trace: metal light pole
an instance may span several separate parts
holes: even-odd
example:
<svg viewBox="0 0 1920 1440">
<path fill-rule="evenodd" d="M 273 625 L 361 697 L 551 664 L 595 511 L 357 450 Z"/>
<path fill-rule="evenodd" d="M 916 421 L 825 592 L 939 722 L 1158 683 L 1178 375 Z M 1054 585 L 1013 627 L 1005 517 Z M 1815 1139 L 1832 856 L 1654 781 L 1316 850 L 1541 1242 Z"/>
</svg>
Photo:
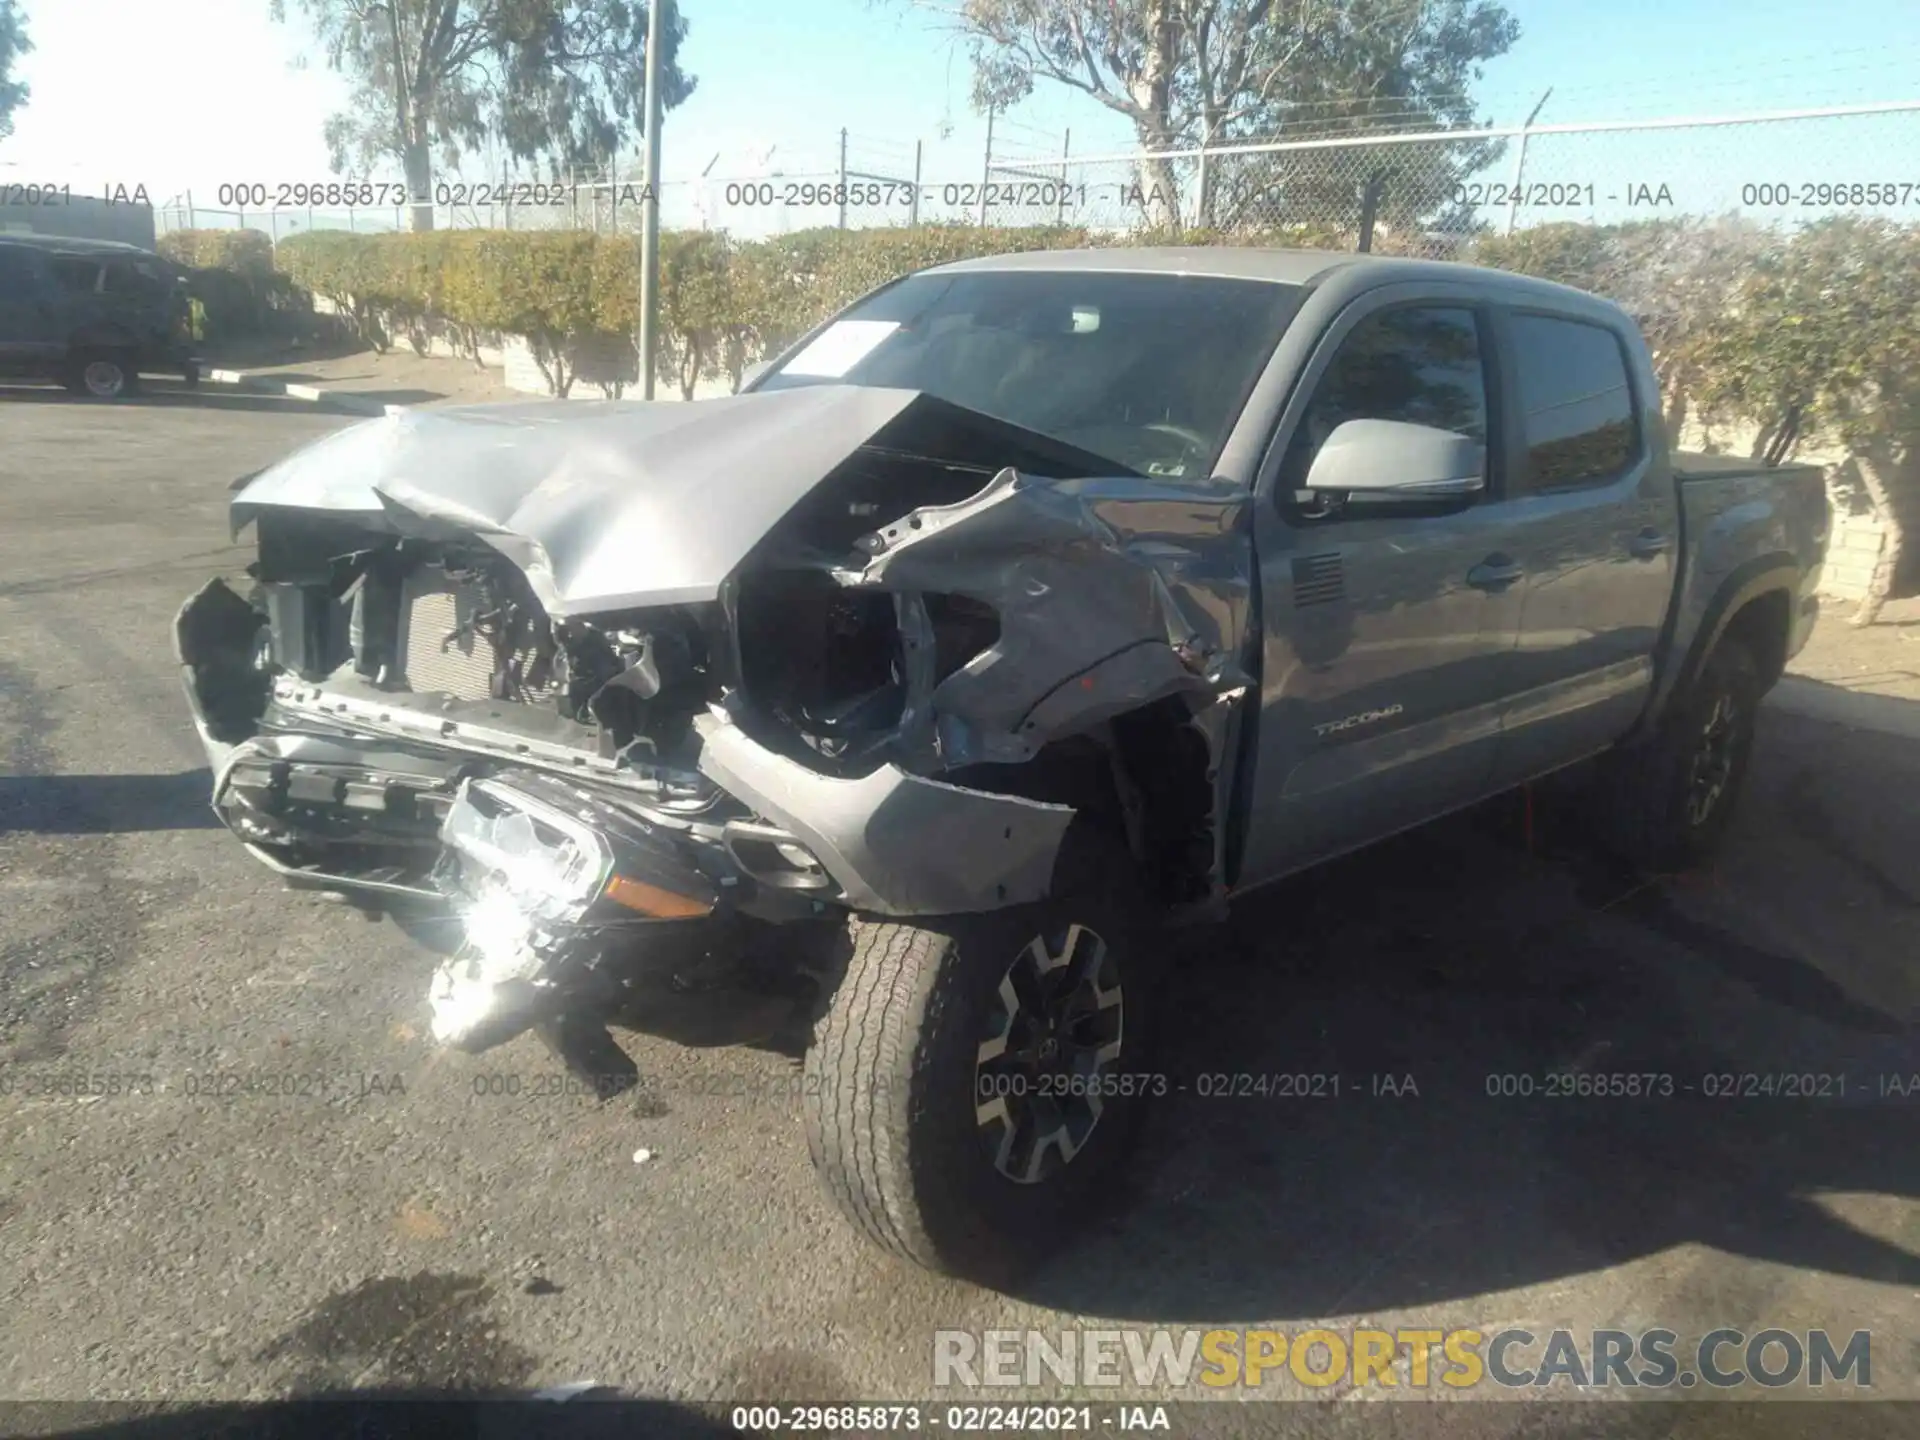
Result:
<svg viewBox="0 0 1920 1440">
<path fill-rule="evenodd" d="M 641 247 L 639 362 L 643 400 L 652 401 L 655 395 L 655 343 L 658 317 L 659 183 L 661 108 L 659 88 L 659 76 L 663 26 L 662 13 L 670 0 L 650 0 L 646 48 L 644 93 L 645 141 L 642 200 L 643 220 Z"/>
</svg>

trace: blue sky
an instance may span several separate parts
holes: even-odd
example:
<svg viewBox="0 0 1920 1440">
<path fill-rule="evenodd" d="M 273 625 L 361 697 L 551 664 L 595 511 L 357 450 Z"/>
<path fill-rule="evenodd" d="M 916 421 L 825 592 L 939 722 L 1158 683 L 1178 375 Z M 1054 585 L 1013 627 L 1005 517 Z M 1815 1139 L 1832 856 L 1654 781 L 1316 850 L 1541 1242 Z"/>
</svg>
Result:
<svg viewBox="0 0 1920 1440">
<path fill-rule="evenodd" d="M 23 68 L 35 94 L 0 147 L 0 180 L 143 185 L 157 204 L 188 191 L 205 207 L 221 182 L 329 179 L 319 127 L 346 94 L 298 22 L 272 24 L 266 0 L 24 0 L 35 51 Z M 978 179 L 986 125 L 970 108 L 967 53 L 931 8 L 897 0 L 681 0 L 691 25 L 684 61 L 700 80 L 697 96 L 671 115 L 663 131 L 665 177 L 694 177 L 718 156 L 713 174 L 753 174 L 761 156 L 788 174 L 833 168 L 843 125 L 855 167 L 901 173 L 910 168 L 915 139 L 925 144 L 925 176 L 937 181 Z M 1920 99 L 1920 0 L 1507 0 L 1524 34 L 1475 89 L 1482 113 L 1495 123 L 1517 124 L 1550 85 L 1543 123 Z M 1052 155 L 1070 128 L 1076 154 L 1129 148 L 1126 122 L 1072 92 L 1048 87 L 999 123 L 1000 151 Z M 1859 169 L 1863 147 L 1886 177 L 1920 182 L 1920 115 L 1899 125 L 1799 138 L 1763 157 L 1793 170 Z M 1699 150 L 1698 172 L 1753 165 L 1759 152 L 1745 139 Z M 1647 142 L 1647 160 L 1671 159 L 1671 138 Z M 477 179 L 494 167 L 476 156 L 466 173 Z M 1564 163 L 1587 164 L 1569 143 Z"/>
</svg>

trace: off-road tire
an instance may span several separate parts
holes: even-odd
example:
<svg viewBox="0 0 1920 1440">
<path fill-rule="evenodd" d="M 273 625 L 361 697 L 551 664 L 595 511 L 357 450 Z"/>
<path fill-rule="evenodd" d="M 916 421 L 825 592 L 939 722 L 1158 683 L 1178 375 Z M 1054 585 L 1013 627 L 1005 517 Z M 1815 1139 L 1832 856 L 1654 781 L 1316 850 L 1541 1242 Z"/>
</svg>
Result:
<svg viewBox="0 0 1920 1440">
<path fill-rule="evenodd" d="M 1112 1192 L 1111 1172 L 1129 1150 L 1148 1097 L 1166 1085 L 1147 1072 L 1160 946 L 1123 851 L 1102 845 L 1103 871 L 1061 898 L 984 914 L 911 924 L 855 919 L 847 971 L 818 1025 L 805 1062 L 804 1110 L 809 1151 L 826 1190 L 853 1225 L 881 1248 L 930 1270 L 1002 1286 L 1070 1243 Z M 1056 933 L 1067 923 L 1092 927 L 1115 958 L 1122 990 L 1123 1044 L 1111 1072 L 1136 1093 L 1103 1096 L 1101 1112 L 1077 1154 L 1038 1183 L 1018 1183 L 1002 1174 L 975 1112 L 976 1064 L 1006 969 L 1037 934 Z"/>
<path fill-rule="evenodd" d="M 1735 638 L 1718 643 L 1688 687 L 1674 698 L 1652 734 L 1606 757 L 1596 775 L 1595 800 L 1603 841 L 1625 862 L 1646 874 L 1675 874 L 1701 866 L 1714 854 L 1731 819 L 1750 761 L 1758 707 L 1763 693 L 1758 667 L 1749 649 Z M 1713 729 L 1722 728 L 1726 767 L 1718 792 L 1703 812 L 1693 808 L 1700 797 L 1696 784 Z"/>
</svg>

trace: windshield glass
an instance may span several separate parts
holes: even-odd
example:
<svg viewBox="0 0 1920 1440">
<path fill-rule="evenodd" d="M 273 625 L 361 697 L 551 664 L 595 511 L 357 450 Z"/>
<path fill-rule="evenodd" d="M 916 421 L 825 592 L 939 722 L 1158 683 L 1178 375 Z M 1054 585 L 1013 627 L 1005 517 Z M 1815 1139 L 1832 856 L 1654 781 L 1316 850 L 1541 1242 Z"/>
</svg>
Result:
<svg viewBox="0 0 1920 1440">
<path fill-rule="evenodd" d="M 763 390 L 829 382 L 916 389 L 1066 442 L 1142 474 L 1198 479 L 1209 473 L 1245 397 L 1284 325 L 1298 287 L 1270 282 L 1202 276 L 1105 272 L 988 271 L 912 276 L 846 311 L 753 388 Z"/>
</svg>

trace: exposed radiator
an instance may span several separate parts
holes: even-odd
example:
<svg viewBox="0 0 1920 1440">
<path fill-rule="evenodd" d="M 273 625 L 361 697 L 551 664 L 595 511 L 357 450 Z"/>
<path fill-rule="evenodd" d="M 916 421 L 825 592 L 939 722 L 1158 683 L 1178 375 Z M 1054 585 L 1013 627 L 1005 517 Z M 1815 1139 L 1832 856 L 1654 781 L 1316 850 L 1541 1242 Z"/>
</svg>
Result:
<svg viewBox="0 0 1920 1440">
<path fill-rule="evenodd" d="M 398 668 L 406 688 L 415 692 L 443 692 L 460 699 L 479 700 L 490 698 L 490 683 L 495 661 L 492 642 L 473 631 L 473 619 L 485 609 L 482 595 L 476 586 L 455 584 L 436 571 L 423 569 L 407 577 L 402 586 Z M 554 686 L 529 689 L 516 699 L 536 702 L 552 697 Z M 515 655 L 522 674 L 533 653 L 530 646 Z"/>
</svg>

